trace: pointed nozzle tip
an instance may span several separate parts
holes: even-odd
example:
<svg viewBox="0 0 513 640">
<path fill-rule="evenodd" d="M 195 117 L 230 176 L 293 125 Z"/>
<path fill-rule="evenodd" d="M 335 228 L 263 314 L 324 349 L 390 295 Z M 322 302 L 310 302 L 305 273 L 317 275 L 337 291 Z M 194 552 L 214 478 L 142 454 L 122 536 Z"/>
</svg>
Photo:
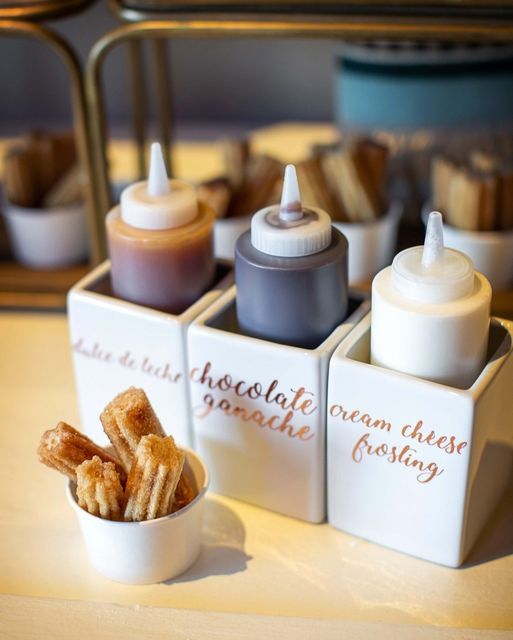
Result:
<svg viewBox="0 0 513 640">
<path fill-rule="evenodd" d="M 289 163 L 285 168 L 282 195 L 280 207 L 280 214 L 290 220 L 293 216 L 294 220 L 302 216 L 302 210 L 300 193 L 295 165 Z"/>
<path fill-rule="evenodd" d="M 169 181 L 164 160 L 161 144 L 157 142 L 151 143 L 150 161 L 148 179 L 148 194 L 151 196 L 156 197 L 168 194 L 170 191 Z"/>
<path fill-rule="evenodd" d="M 422 266 L 428 268 L 432 266 L 440 260 L 441 260 L 444 254 L 443 222 L 442 213 L 436 211 L 432 211 L 429 215 L 427 223 L 422 260 Z"/>
<path fill-rule="evenodd" d="M 430 219 L 431 220 L 442 223 L 443 221 L 443 217 L 441 212 L 437 211 L 431 211 L 428 217 L 428 223 Z"/>
</svg>

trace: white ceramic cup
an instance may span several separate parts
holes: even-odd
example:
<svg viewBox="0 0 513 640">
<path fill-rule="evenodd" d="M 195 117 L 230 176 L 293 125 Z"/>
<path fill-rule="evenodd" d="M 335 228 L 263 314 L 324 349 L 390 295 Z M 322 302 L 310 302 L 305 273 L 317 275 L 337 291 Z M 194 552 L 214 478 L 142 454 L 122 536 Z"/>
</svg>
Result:
<svg viewBox="0 0 513 640">
<path fill-rule="evenodd" d="M 35 268 L 54 268 L 66 266 L 82 261 L 87 257 L 88 249 L 88 238 L 85 207 L 82 203 L 46 209 L 24 208 L 6 202 L 4 208 L 4 215 L 11 246 L 14 256 L 19 263 Z"/>
<path fill-rule="evenodd" d="M 233 261 L 236 243 L 240 235 L 250 228 L 252 215 L 248 216 L 242 216 L 227 218 L 222 218 L 216 219 L 214 226 L 214 251 L 216 259 L 221 259 Z"/>
<path fill-rule="evenodd" d="M 197 454 L 188 449 L 184 449 L 186 456 L 186 465 L 194 477 L 198 491 L 196 498 L 188 505 L 175 513 L 157 519 L 141 522 L 119 522 L 107 520 L 90 514 L 79 506 L 76 500 L 74 483 L 68 481 L 67 492 L 68 499 L 76 513 L 90 559 L 96 570 L 105 576 L 115 581 L 131 584 L 151 584 L 171 579 L 185 572 L 196 561 L 201 549 L 202 512 L 209 481 L 207 468 Z"/>
<path fill-rule="evenodd" d="M 402 205 L 397 201 L 393 201 L 385 215 L 377 220 L 366 223 L 348 223 L 334 222 L 333 226 L 345 235 L 349 243 L 348 258 L 348 277 L 350 286 L 368 282 L 382 269 L 391 263 L 396 250 L 398 227 L 402 212 Z"/>
<path fill-rule="evenodd" d="M 500 291 L 510 288 L 513 284 L 513 230 L 491 231 L 471 231 L 459 229 L 444 223 L 444 242 L 445 246 L 458 250 L 467 255 L 472 261 L 476 270 L 482 273 L 489 281 L 494 291 Z M 422 219 L 425 225 L 431 208 L 428 203 L 422 209 Z"/>
</svg>

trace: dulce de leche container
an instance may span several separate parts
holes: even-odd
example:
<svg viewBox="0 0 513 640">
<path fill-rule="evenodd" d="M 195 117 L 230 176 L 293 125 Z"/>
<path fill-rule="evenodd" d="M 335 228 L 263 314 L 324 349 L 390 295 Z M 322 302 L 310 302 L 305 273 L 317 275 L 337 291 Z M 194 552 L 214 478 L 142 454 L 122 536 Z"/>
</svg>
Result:
<svg viewBox="0 0 513 640">
<path fill-rule="evenodd" d="M 346 238 L 332 226 L 329 214 L 318 208 L 302 206 L 294 165 L 287 165 L 285 175 L 281 204 L 262 209 L 253 216 L 250 229 L 237 240 L 235 255 L 236 301 L 238 324 L 245 334 L 284 344 L 307 348 L 315 348 L 345 319 L 348 307 L 348 274 L 347 260 L 348 244 Z"/>
<path fill-rule="evenodd" d="M 148 181 L 133 183 L 122 192 L 120 206 L 113 208 L 107 215 L 106 221 L 113 293 L 118 297 L 138 304 L 177 314 L 182 312 L 199 298 L 211 285 L 215 274 L 215 265 L 213 249 L 213 226 L 215 215 L 211 209 L 197 199 L 194 187 L 182 181 L 168 179 L 160 145 L 154 142 L 151 151 L 151 161 Z"/>
</svg>

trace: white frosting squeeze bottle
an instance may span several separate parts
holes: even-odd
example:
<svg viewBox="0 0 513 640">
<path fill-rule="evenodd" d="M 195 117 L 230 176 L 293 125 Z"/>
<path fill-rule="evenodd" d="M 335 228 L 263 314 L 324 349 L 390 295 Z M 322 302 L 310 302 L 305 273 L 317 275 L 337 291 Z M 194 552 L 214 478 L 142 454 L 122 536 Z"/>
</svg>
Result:
<svg viewBox="0 0 513 640">
<path fill-rule="evenodd" d="M 409 248 L 396 255 L 392 264 L 377 274 L 372 285 L 371 364 L 380 366 L 458 388 L 469 388 L 479 375 L 485 363 L 488 342 L 491 290 L 488 280 L 479 272 L 475 272 L 471 261 L 464 253 L 444 247 L 442 217 L 439 212 L 432 212 L 429 217 L 424 246 Z"/>
<path fill-rule="evenodd" d="M 213 250 L 213 227 L 215 216 L 213 211 L 197 199 L 194 187 L 183 181 L 168 179 L 160 145 L 154 142 L 151 151 L 151 159 L 148 181 L 138 182 L 129 186 L 122 192 L 120 206 L 113 209 L 108 213 L 106 220 L 113 292 L 120 298 L 140 304 L 173 313 L 180 313 L 193 303 L 211 286 L 215 273 L 215 264 Z"/>
</svg>

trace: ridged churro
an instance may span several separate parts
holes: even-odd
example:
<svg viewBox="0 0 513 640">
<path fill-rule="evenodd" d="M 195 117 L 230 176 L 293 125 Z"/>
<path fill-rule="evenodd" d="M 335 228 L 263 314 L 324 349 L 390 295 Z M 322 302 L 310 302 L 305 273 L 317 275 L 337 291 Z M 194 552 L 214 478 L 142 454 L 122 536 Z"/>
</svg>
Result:
<svg viewBox="0 0 513 640">
<path fill-rule="evenodd" d="M 202 200 L 213 209 L 217 218 L 222 218 L 226 216 L 229 204 L 232 197 L 232 190 L 228 181 L 226 178 L 215 178 L 199 185 L 196 191 L 199 200 Z"/>
<path fill-rule="evenodd" d="M 197 490 L 190 478 L 186 473 L 184 468 L 181 475 L 175 491 L 173 504 L 172 505 L 172 514 L 188 505 L 197 495 Z"/>
<path fill-rule="evenodd" d="M 105 408 L 100 416 L 104 430 L 118 454 L 127 473 L 130 471 L 133 456 L 141 438 L 146 435 L 153 434 L 164 437 L 165 433 L 160 422 L 153 409 L 144 391 L 138 388 L 132 387 L 117 395 Z"/>
<path fill-rule="evenodd" d="M 258 155 L 251 157 L 247 164 L 242 185 L 234 194 L 227 213 L 227 217 L 246 216 L 259 209 L 267 203 L 277 181 L 282 178 L 283 170 L 283 166 L 281 162 L 269 156 L 263 155 Z"/>
<path fill-rule="evenodd" d="M 151 434 L 142 437 L 136 449 L 126 485 L 124 519 L 128 521 L 139 521 L 152 519 L 167 515 L 171 512 L 177 485 L 183 468 L 185 456 L 183 452 L 177 448 L 171 435 L 164 438 Z"/>
<path fill-rule="evenodd" d="M 93 515 L 112 520 L 121 520 L 124 499 L 123 490 L 118 473 L 113 462 L 103 462 L 98 456 L 94 456 L 91 460 L 86 460 L 76 468 L 77 484 L 76 494 L 79 506 Z"/>
<path fill-rule="evenodd" d="M 120 476 L 122 484 L 126 479 L 126 473 L 118 460 L 87 437 L 65 422 L 59 422 L 55 428 L 47 431 L 42 435 L 38 449 L 38 455 L 41 462 L 52 468 L 56 469 L 66 475 L 72 480 L 76 482 L 76 468 L 85 461 L 97 456 L 104 462 L 110 462 L 114 464 Z"/>
</svg>

